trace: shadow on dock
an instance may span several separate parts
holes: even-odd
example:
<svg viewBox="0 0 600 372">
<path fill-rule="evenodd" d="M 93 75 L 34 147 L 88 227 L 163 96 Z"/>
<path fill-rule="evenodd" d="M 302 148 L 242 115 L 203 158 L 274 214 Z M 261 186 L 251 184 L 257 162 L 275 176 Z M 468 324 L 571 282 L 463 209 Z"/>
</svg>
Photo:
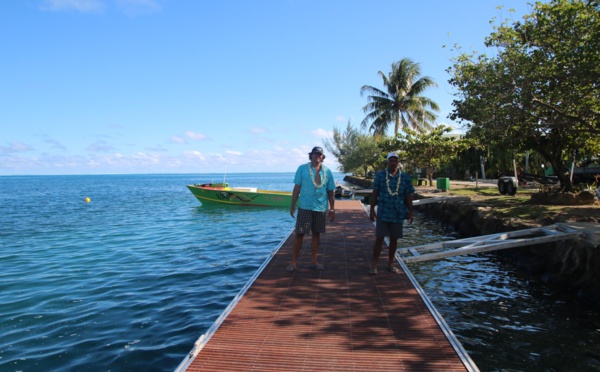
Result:
<svg viewBox="0 0 600 372">
<path fill-rule="evenodd" d="M 409 273 L 392 274 L 384 270 L 385 259 L 380 259 L 379 275 L 370 276 L 368 272 L 374 237 L 374 227 L 359 201 L 336 201 L 336 220 L 327 226 L 327 233 L 321 235 L 320 259 L 326 267 L 324 271 L 310 270 L 310 237 L 305 237 L 296 272 L 289 273 L 284 270 L 291 258 L 293 235 L 288 237 L 209 331 L 198 340 L 194 349 L 177 369 L 192 371 L 216 370 L 233 371 L 249 370 L 270 371 L 293 370 L 320 371 L 387 371 L 400 369 L 430 371 L 477 371 L 476 367 L 449 330 L 438 323 L 435 310 L 431 311 L 412 281 Z"/>
</svg>

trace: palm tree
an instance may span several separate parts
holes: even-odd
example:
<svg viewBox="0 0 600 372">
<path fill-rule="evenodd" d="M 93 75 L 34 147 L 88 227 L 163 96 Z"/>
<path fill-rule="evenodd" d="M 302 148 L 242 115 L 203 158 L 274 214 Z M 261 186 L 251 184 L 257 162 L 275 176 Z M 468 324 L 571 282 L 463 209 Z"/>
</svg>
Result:
<svg viewBox="0 0 600 372">
<path fill-rule="evenodd" d="M 391 64 L 392 70 L 387 76 L 379 70 L 378 74 L 382 77 L 386 92 L 371 86 L 366 85 L 361 88 L 361 97 L 365 92 L 369 94 L 368 99 L 369 103 L 364 106 L 363 110 L 367 115 L 361 123 L 361 128 L 366 128 L 370 122 L 369 130 L 377 137 L 384 135 L 390 123 L 394 123 L 394 135 L 397 135 L 400 129 L 410 127 L 415 130 L 419 131 L 431 129 L 433 123 L 438 116 L 433 112 L 439 112 L 439 106 L 432 100 L 421 95 L 426 88 L 438 85 L 429 76 L 420 77 L 420 65 L 407 58 Z"/>
</svg>

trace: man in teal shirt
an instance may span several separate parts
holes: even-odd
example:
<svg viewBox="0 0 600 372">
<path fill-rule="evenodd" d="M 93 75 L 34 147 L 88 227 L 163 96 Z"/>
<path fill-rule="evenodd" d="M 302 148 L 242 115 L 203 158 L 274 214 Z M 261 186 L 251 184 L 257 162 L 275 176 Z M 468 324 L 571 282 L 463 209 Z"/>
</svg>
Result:
<svg viewBox="0 0 600 372">
<path fill-rule="evenodd" d="M 298 257 L 305 234 L 312 233 L 312 263 L 310 267 L 315 270 L 324 270 L 323 265 L 318 263 L 317 259 L 320 242 L 320 233 L 325 233 L 325 224 L 326 214 L 329 213 L 330 221 L 334 221 L 334 196 L 335 184 L 331 170 L 321 164 L 325 158 L 322 147 L 314 147 L 309 154 L 309 162 L 298 167 L 294 180 L 295 185 L 292 194 L 292 200 L 290 208 L 290 215 L 294 218 L 296 205 L 298 201 L 298 216 L 296 222 L 292 261 L 286 270 L 291 273 L 296 270 Z"/>
</svg>

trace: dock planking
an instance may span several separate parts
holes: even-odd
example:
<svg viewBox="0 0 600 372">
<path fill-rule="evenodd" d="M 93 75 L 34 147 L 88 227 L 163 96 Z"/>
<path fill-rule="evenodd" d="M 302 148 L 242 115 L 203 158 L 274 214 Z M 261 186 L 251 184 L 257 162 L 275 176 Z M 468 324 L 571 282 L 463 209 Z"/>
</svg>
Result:
<svg viewBox="0 0 600 372">
<path fill-rule="evenodd" d="M 359 201 L 336 201 L 336 221 L 327 225 L 327 233 L 321 235 L 320 261 L 326 266 L 324 271 L 310 270 L 310 236 L 305 237 L 295 273 L 288 273 L 285 269 L 290 260 L 294 234 L 290 235 L 256 276 L 223 319 L 213 326 L 214 331 L 202 337 L 177 370 L 198 371 L 270 371 L 293 370 L 318 371 L 412 370 L 429 371 L 477 371 L 476 367 L 448 329 L 434 309 L 430 309 L 411 280 L 410 274 L 403 270 L 399 275 L 385 271 L 387 254 L 385 248 L 380 259 L 378 276 L 368 275 L 374 237 L 374 227 Z"/>
</svg>

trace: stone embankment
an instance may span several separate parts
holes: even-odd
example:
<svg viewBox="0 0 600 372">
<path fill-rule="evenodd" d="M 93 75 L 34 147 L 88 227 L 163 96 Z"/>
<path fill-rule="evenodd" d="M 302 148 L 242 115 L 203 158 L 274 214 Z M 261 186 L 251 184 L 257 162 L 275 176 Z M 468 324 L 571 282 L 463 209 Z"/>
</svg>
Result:
<svg viewBox="0 0 600 372">
<path fill-rule="evenodd" d="M 600 299 L 600 247 L 594 247 L 589 242 L 569 240 L 564 242 L 549 243 L 497 251 L 501 255 L 515 260 L 519 266 L 549 283 L 577 291 L 578 296 Z M 534 221 L 527 221 L 516 218 L 499 217 L 494 214 L 493 208 L 480 202 L 453 200 L 449 199 L 438 203 L 431 203 L 420 206 L 418 210 L 428 216 L 441 221 L 444 225 L 449 226 L 459 233 L 460 238 L 484 235 L 550 225 L 556 222 L 551 218 L 544 218 Z M 345 181 L 366 188 L 372 188 L 372 181 L 348 177 Z M 433 196 L 430 192 L 421 193 L 418 189 L 415 195 L 415 200 Z M 580 222 L 600 222 L 592 221 L 588 218 L 574 220 Z"/>
<path fill-rule="evenodd" d="M 595 247 L 589 243 L 579 240 L 569 240 L 567 241 L 535 245 L 497 251 L 501 255 L 510 257 L 531 273 L 550 283 L 567 287 L 577 290 L 580 295 L 592 298 L 600 295 L 600 273 L 597 268 L 600 267 L 600 247 Z M 442 202 L 427 204 L 419 207 L 419 211 L 431 217 L 438 219 L 446 225 L 454 228 L 461 237 L 477 236 L 512 231 L 552 224 L 556 222 L 548 218 L 540 221 L 526 221 L 515 218 L 497 217 L 491 207 L 478 205 L 471 202 L 447 200 Z M 416 194 L 415 199 L 424 197 Z"/>
<path fill-rule="evenodd" d="M 344 181 L 352 184 L 365 189 L 372 189 L 373 181 L 373 180 L 358 177 L 350 176 L 348 176 L 348 175 L 344 177 Z"/>
</svg>

